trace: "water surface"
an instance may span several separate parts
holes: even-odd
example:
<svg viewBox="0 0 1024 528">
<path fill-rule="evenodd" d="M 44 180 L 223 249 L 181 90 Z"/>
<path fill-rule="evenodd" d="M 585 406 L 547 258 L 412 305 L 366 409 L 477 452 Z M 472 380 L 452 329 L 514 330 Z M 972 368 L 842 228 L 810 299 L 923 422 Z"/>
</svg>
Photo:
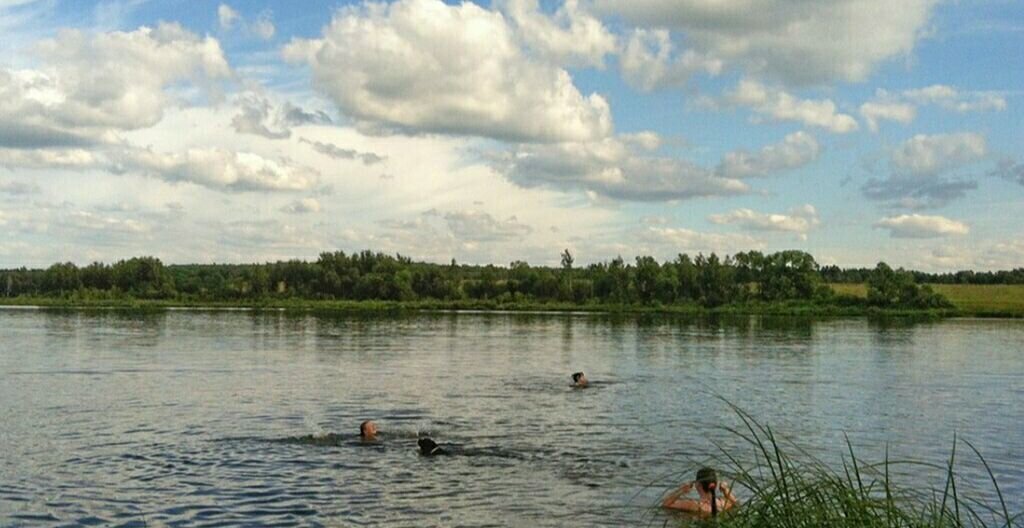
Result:
<svg viewBox="0 0 1024 528">
<path fill-rule="evenodd" d="M 143 315 L 0 309 L 0 525 L 221 525 L 225 524 L 443 526 L 661 525 L 667 518 L 653 506 L 663 490 L 678 483 L 681 471 L 705 460 L 713 442 L 736 443 L 717 426 L 737 424 L 735 416 L 712 392 L 739 404 L 763 422 L 826 458 L 841 454 L 844 431 L 867 458 L 889 452 L 944 463 L 955 432 L 975 443 L 993 466 L 1014 512 L 1024 507 L 1024 321 L 950 320 L 924 323 L 743 317 L 738 319 L 618 318 L 589 315 L 437 314 L 409 316 L 333 317 L 277 313 L 176 311 Z M 460 455 L 427 459 L 416 454 L 416 436 L 427 433 Z M 385 441 L 367 447 L 355 438 L 360 420 L 376 419 Z M 568 376 L 581 369 L 597 384 L 586 390 L 571 390 Z M 977 464 L 966 464 L 967 477 L 979 476 Z"/>
</svg>

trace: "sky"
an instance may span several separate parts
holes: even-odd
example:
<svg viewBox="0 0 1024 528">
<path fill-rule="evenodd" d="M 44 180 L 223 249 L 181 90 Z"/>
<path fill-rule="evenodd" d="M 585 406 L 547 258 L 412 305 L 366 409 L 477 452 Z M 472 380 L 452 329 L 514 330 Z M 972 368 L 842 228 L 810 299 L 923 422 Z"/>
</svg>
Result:
<svg viewBox="0 0 1024 528">
<path fill-rule="evenodd" d="M 871 266 L 878 262 L 928 271 L 1007 269 L 1024 265 L 1024 9 L 1017 0 L 504 0 L 465 2 L 435 0 L 343 1 L 0 0 L 0 268 L 106 261 L 152 254 L 167 263 L 257 262 L 315 258 L 323 251 L 371 249 L 436 262 L 557 264 L 564 248 L 581 264 L 646 254 L 666 261 L 681 253 L 805 250 L 823 264 Z"/>
</svg>

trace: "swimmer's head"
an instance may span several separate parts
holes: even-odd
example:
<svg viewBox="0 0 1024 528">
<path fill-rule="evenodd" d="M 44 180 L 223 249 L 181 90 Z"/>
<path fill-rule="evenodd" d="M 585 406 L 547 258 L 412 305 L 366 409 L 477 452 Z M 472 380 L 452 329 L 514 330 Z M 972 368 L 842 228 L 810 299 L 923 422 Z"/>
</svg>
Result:
<svg viewBox="0 0 1024 528">
<path fill-rule="evenodd" d="M 705 467 L 697 471 L 695 482 L 696 482 L 702 491 L 709 492 L 716 488 L 718 480 L 716 471 L 713 468 Z"/>
<path fill-rule="evenodd" d="M 588 380 L 583 372 L 577 372 L 572 374 L 572 380 L 574 385 L 579 386 L 585 386 L 588 384 Z"/>
<path fill-rule="evenodd" d="M 376 438 L 377 428 L 374 422 L 370 420 L 366 420 L 360 424 L 360 437 L 364 440 L 371 440 Z"/>
<path fill-rule="evenodd" d="M 429 456 L 444 453 L 443 449 L 434 441 L 431 438 L 426 437 L 418 439 L 418 446 L 422 455 Z"/>
<path fill-rule="evenodd" d="M 718 502 L 716 495 L 718 484 L 717 474 L 713 468 L 705 467 L 698 470 L 696 477 L 696 483 L 701 491 L 710 495 L 710 504 L 711 510 L 710 512 L 713 517 L 718 514 Z"/>
</svg>

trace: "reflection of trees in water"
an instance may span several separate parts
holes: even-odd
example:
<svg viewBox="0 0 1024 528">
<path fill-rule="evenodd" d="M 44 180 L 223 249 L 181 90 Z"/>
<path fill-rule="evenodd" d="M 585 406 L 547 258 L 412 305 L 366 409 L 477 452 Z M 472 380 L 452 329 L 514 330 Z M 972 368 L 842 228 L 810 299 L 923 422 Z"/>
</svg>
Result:
<svg viewBox="0 0 1024 528">
<path fill-rule="evenodd" d="M 100 310 L 42 310 L 44 327 L 47 337 L 99 340 L 115 340 L 115 346 L 153 347 L 158 344 L 166 331 L 168 313 L 164 311 Z"/>
<path fill-rule="evenodd" d="M 927 329 L 936 325 L 938 321 L 934 318 L 918 317 L 909 317 L 872 317 L 867 319 L 867 324 L 870 331 L 873 346 L 877 349 L 888 350 L 895 345 L 908 345 L 913 343 L 915 334 L 918 329 Z"/>
</svg>

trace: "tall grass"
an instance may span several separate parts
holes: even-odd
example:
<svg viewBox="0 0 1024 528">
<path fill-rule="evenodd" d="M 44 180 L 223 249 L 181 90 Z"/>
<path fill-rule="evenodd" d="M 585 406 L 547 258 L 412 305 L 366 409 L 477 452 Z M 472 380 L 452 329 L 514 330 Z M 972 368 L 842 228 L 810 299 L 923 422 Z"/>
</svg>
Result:
<svg viewBox="0 0 1024 528">
<path fill-rule="evenodd" d="M 1021 514 L 1011 515 L 1005 499 L 987 462 L 973 445 L 955 437 L 947 464 L 939 465 L 916 461 L 890 459 L 887 450 L 883 460 L 871 463 L 859 458 L 847 437 L 840 463 L 828 464 L 792 443 L 780 439 L 771 428 L 760 423 L 742 409 L 729 404 L 741 421 L 736 428 L 722 427 L 740 440 L 743 448 L 730 450 L 717 446 L 709 464 L 717 469 L 721 479 L 730 483 L 743 504 L 712 519 L 680 521 L 700 526 L 779 528 L 829 527 L 846 528 L 876 527 L 893 528 L 1005 528 L 1023 526 Z M 965 494 L 955 467 L 964 445 L 988 472 L 988 482 L 981 483 L 988 500 L 977 499 L 979 488 L 973 494 Z M 934 471 L 944 476 L 945 484 L 941 489 L 922 487 L 919 481 L 910 481 L 898 486 L 894 473 L 904 474 L 909 465 L 918 470 Z M 693 469 L 681 475 L 680 480 L 692 479 Z"/>
</svg>

